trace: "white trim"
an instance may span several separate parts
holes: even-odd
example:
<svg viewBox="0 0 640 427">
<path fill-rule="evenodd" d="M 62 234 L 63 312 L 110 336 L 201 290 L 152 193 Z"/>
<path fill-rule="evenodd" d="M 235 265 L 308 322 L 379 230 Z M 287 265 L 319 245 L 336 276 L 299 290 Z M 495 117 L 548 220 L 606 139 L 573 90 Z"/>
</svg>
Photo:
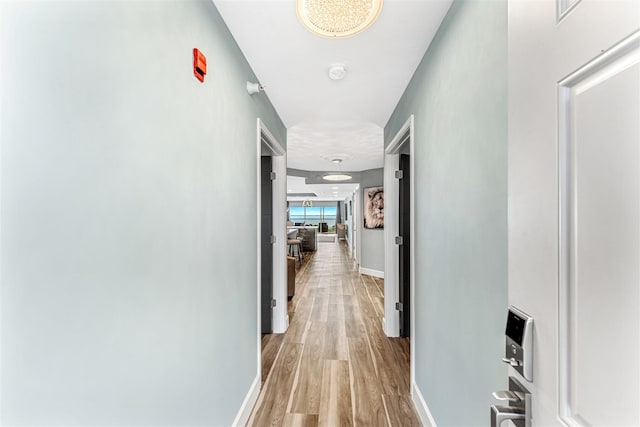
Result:
<svg viewBox="0 0 640 427">
<path fill-rule="evenodd" d="M 398 154 L 398 152 L 404 145 L 407 139 L 401 139 L 408 130 L 410 133 L 410 137 L 412 137 L 413 129 L 413 114 L 409 118 L 398 131 L 390 143 L 385 150 L 385 154 Z"/>
<path fill-rule="evenodd" d="M 270 132 L 262 120 L 258 117 L 257 122 L 258 165 L 257 172 L 260 176 L 259 162 L 263 147 L 272 155 L 272 166 L 277 178 L 273 182 L 273 232 L 276 238 L 273 248 L 273 297 L 276 301 L 276 306 L 273 311 L 272 325 L 274 333 L 283 333 L 287 330 L 288 324 L 286 287 L 287 281 L 286 254 L 286 151 Z M 258 274 L 260 271 L 260 257 L 257 261 Z M 257 334 L 260 339 L 260 327 Z M 260 305 L 257 312 L 260 316 Z M 258 246 L 260 241 L 258 236 Z M 260 233 L 260 227 L 257 232 Z"/>
<path fill-rule="evenodd" d="M 574 0 L 576 1 L 568 0 L 556 0 L 557 5 L 556 6 L 556 21 L 559 25 L 581 2 L 581 0 Z"/>
<path fill-rule="evenodd" d="M 420 390 L 415 382 L 412 382 L 412 400 L 420 419 L 422 423 L 425 427 L 437 427 L 436 423 L 428 407 Z"/>
<path fill-rule="evenodd" d="M 356 231 L 355 238 L 353 242 L 353 254 L 357 265 L 360 265 L 362 262 L 362 249 L 360 243 L 362 240 L 362 230 L 363 226 L 360 222 L 360 200 L 363 200 L 363 206 L 364 204 L 364 200 L 362 197 L 362 189 L 359 184 L 355 191 L 353 197 L 354 227 L 356 227 Z"/>
<path fill-rule="evenodd" d="M 252 383 L 244 400 L 232 424 L 232 427 L 236 427 L 245 426 L 248 421 L 254 406 L 256 403 L 259 396 L 260 390 L 261 376 L 257 375 Z"/>
<path fill-rule="evenodd" d="M 395 307 L 395 302 L 399 300 L 399 285 L 398 281 L 399 261 L 399 252 L 398 247 L 395 243 L 395 238 L 399 233 L 399 181 L 395 177 L 395 172 L 399 166 L 399 155 L 385 153 L 384 160 L 384 187 L 385 199 L 384 258 L 385 262 L 384 269 L 388 274 L 384 284 L 384 301 L 385 323 L 383 327 L 385 333 L 387 337 L 399 337 L 399 315 Z"/>
<path fill-rule="evenodd" d="M 352 256 L 356 264 L 359 265 L 360 263 L 358 246 L 360 245 L 360 240 L 361 226 L 359 222 L 360 221 L 360 217 L 359 213 L 360 205 L 359 199 L 360 195 L 360 185 L 358 185 L 352 196 L 353 205 L 352 208 L 352 221 L 353 225 L 352 227 L 353 231 L 352 238 Z"/>
<path fill-rule="evenodd" d="M 273 252 L 274 260 L 274 268 L 273 295 L 277 302 L 273 315 L 273 333 L 282 333 L 286 332 L 288 326 L 287 303 L 287 263 L 286 212 L 286 155 L 281 155 L 272 157 L 273 165 L 273 169 L 276 173 L 276 179 L 273 183 L 273 228 L 276 241 Z"/>
<path fill-rule="evenodd" d="M 375 277 L 382 278 L 384 279 L 384 271 L 375 270 L 361 267 L 359 269 L 359 273 Z"/>
<path fill-rule="evenodd" d="M 410 259 L 410 383 L 415 383 L 416 358 L 415 353 L 415 269 L 416 262 L 415 237 L 415 138 L 414 115 L 411 115 L 394 137 L 389 145 L 385 150 L 385 193 L 386 205 L 395 208 L 385 210 L 385 270 L 387 274 L 384 289 L 384 332 L 389 337 L 399 337 L 399 316 L 395 308 L 395 303 L 398 299 L 399 290 L 398 286 L 399 256 L 394 236 L 398 234 L 398 222 L 399 210 L 394 207 L 398 205 L 399 191 L 398 183 L 394 176 L 399 160 L 399 151 L 406 145 L 406 139 L 401 138 L 409 131 L 410 177 Z M 387 167 L 394 167 L 388 172 Z"/>
<path fill-rule="evenodd" d="M 410 167 L 410 234 L 409 238 L 410 248 L 410 302 L 411 378 L 413 382 L 415 367 L 415 357 L 413 344 L 415 323 L 414 316 L 415 250 L 415 235 L 414 204 L 415 194 L 414 127 L 414 115 L 411 115 L 399 130 L 385 150 L 385 169 L 384 174 L 385 202 L 385 270 L 388 276 L 385 280 L 384 293 L 385 324 L 383 329 L 388 337 L 399 337 L 399 315 L 395 308 L 395 303 L 399 297 L 398 273 L 399 269 L 399 256 L 394 237 L 399 233 L 398 223 L 399 211 L 397 207 L 399 196 L 399 185 L 394 173 L 398 166 L 400 150 L 405 146 L 407 140 L 402 137 L 409 131 Z"/>
<path fill-rule="evenodd" d="M 415 138 L 414 115 L 411 115 L 409 120 L 410 138 L 410 382 L 414 385 L 416 382 L 415 376 L 416 368 L 415 341 L 415 306 L 415 282 L 416 251 L 415 226 Z"/>
<path fill-rule="evenodd" d="M 2 185 L 0 185 L 0 319 L 4 317 L 4 312 L 2 311 L 3 301 L 2 297 L 4 288 L 2 279 L 3 275 L 2 267 L 3 263 L 2 250 L 2 211 Z M 2 362 L 3 347 L 2 344 L 3 341 L 2 328 L 0 328 L 0 367 L 4 366 Z M 2 125 L 0 122 L 0 164 L 2 164 L 1 160 L 2 158 L 3 146 L 7 143 L 3 144 L 2 131 Z M 0 7 L 0 21 L 3 21 L 3 8 Z M 2 64 L 2 59 L 5 55 L 0 55 L 0 70 L 3 69 Z M 0 387 L 0 402 L 3 402 L 2 395 L 2 387 Z M 4 117 L 1 112 L 3 103 L 0 103 L 0 117 Z M 0 369 L 0 383 L 2 378 L 2 369 Z M 2 183 L 2 176 L 0 173 L 0 184 Z M 0 417 L 0 423 L 2 422 Z"/>
<path fill-rule="evenodd" d="M 258 118 L 259 133 L 258 137 L 262 139 L 260 134 L 264 134 L 266 137 L 263 141 L 265 146 L 266 146 L 273 156 L 284 156 L 287 152 L 285 150 L 272 134 L 270 132 L 264 123 Z"/>
<path fill-rule="evenodd" d="M 257 309 L 256 349 L 257 353 L 257 365 L 256 372 L 257 377 L 261 377 L 261 263 L 261 177 L 261 151 L 262 147 L 261 136 L 261 127 L 260 120 L 258 118 L 256 152 L 256 222 L 257 226 L 256 231 L 256 265 Z"/>
</svg>

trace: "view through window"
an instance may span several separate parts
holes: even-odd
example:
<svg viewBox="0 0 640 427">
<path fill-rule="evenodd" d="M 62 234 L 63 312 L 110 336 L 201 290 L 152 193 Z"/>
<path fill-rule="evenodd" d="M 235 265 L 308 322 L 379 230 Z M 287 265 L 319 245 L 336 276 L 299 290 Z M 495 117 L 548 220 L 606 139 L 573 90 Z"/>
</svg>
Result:
<svg viewBox="0 0 640 427">
<path fill-rule="evenodd" d="M 296 225 L 317 226 L 322 223 L 327 224 L 326 230 L 319 230 L 322 231 L 331 231 L 335 232 L 336 226 L 337 205 L 329 206 L 317 206 L 305 207 L 301 206 L 301 203 L 291 203 L 289 210 L 289 220 Z"/>
</svg>

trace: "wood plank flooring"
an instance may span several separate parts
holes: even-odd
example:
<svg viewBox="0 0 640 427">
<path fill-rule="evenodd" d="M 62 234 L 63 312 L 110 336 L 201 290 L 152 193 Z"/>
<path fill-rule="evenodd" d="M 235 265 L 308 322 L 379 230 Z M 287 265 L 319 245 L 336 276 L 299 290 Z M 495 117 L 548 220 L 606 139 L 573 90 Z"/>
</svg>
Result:
<svg viewBox="0 0 640 427">
<path fill-rule="evenodd" d="M 312 253 L 306 252 L 302 264 L 297 264 L 296 295 L 289 303 L 290 324 L 287 333 L 266 335 L 262 339 L 262 389 L 247 426 L 294 426 L 298 427 L 331 426 L 421 426 L 409 393 L 409 340 L 401 338 L 387 338 L 382 329 L 383 303 L 383 280 L 359 274 L 355 269 L 345 241 L 332 243 L 318 242 L 318 252 Z"/>
</svg>

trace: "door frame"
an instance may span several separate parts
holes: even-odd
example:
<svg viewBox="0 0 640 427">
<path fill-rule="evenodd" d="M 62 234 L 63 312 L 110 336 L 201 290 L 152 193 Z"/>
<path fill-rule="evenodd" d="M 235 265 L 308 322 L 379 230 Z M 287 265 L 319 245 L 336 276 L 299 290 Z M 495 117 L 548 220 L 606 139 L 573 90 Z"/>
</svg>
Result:
<svg viewBox="0 0 640 427">
<path fill-rule="evenodd" d="M 414 115 L 412 115 L 398 131 L 385 151 L 384 160 L 385 223 L 384 231 L 385 251 L 384 309 L 385 314 L 383 328 L 387 337 L 399 337 L 399 316 L 395 308 L 395 303 L 399 297 L 399 256 L 395 238 L 399 231 L 399 185 L 394 173 L 399 166 L 399 153 L 401 149 L 406 148 L 407 138 L 402 137 L 408 133 L 410 164 L 410 231 L 409 242 L 411 250 L 410 255 L 410 366 L 411 385 L 415 382 L 414 374 L 415 370 L 415 349 L 414 345 L 415 325 L 415 308 L 414 304 L 415 284 L 415 172 L 414 145 L 415 139 L 414 124 Z"/>
<path fill-rule="evenodd" d="M 350 251 L 352 260 L 357 269 L 359 268 L 358 247 L 359 242 L 358 239 L 358 234 L 360 231 L 358 225 L 358 220 L 359 216 L 357 215 L 358 209 L 358 205 L 357 201 L 360 188 L 359 183 L 358 185 L 350 197 L 351 204 L 350 207 L 351 218 L 350 216 L 351 225 L 350 240 L 349 239 L 350 247 Z"/>
<path fill-rule="evenodd" d="M 359 222 L 364 220 L 358 218 L 360 217 L 356 218 L 356 223 L 358 224 L 357 235 L 355 240 L 354 249 L 354 257 L 356 264 L 356 269 L 360 272 L 361 259 L 361 255 L 362 249 L 359 244 L 362 237 L 364 227 L 363 222 L 361 223 Z M 363 192 L 363 188 L 360 186 L 358 186 L 354 194 L 354 211 L 359 213 L 360 207 L 360 201 L 362 200 L 364 206 Z M 364 210 L 362 216 L 364 219 Z"/>
<path fill-rule="evenodd" d="M 258 117 L 257 122 L 256 153 L 256 197 L 257 207 L 261 206 L 261 195 L 259 190 L 261 178 L 260 173 L 261 164 L 260 159 L 262 155 L 268 155 L 272 157 L 272 169 L 276 174 L 276 178 L 273 182 L 273 232 L 276 237 L 276 241 L 273 245 L 273 297 L 276 301 L 276 306 L 273 312 L 273 333 L 284 333 L 288 326 L 286 287 L 286 169 L 286 151 L 268 129 L 262 120 Z M 257 312 L 257 350 L 258 356 L 257 373 L 261 376 L 261 329 L 260 325 L 261 311 L 261 271 L 260 267 L 261 257 L 260 239 L 261 223 L 261 211 L 257 209 L 256 249 L 257 253 L 256 264 Z"/>
</svg>

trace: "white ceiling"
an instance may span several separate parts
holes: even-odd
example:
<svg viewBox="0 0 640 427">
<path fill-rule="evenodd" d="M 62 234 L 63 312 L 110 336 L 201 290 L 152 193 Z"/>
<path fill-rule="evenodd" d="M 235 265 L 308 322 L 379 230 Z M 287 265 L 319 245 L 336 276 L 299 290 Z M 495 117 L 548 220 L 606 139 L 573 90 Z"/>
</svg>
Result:
<svg viewBox="0 0 640 427">
<path fill-rule="evenodd" d="M 383 129 L 378 125 L 371 123 L 358 123 L 354 121 L 334 121 L 318 122 L 308 121 L 288 129 L 287 163 L 289 168 L 313 171 L 359 171 L 383 167 Z M 331 162 L 336 158 L 343 160 L 339 165 Z"/>
<path fill-rule="evenodd" d="M 288 130 L 287 148 L 288 168 L 319 171 L 339 170 L 346 171 L 357 171 L 383 167 L 383 129 L 453 0 L 384 0 L 382 11 L 377 21 L 362 33 L 346 39 L 328 39 L 311 34 L 297 20 L 294 0 L 213 0 L 230 30 Z M 343 80 L 335 81 L 328 78 L 328 67 L 335 63 L 344 63 L 348 72 Z M 341 165 L 333 165 L 330 160 L 337 157 L 344 159 Z"/>
<path fill-rule="evenodd" d="M 302 177 L 288 176 L 287 179 L 287 190 L 288 194 L 307 193 L 315 193 L 317 196 L 317 200 L 343 200 L 353 194 L 354 191 L 358 188 L 359 184 L 346 184 L 342 183 L 324 184 L 305 184 L 306 178 Z M 296 197 L 287 195 L 287 200 L 292 201 L 299 201 L 311 199 L 316 199 L 315 197 L 301 196 Z"/>
</svg>

